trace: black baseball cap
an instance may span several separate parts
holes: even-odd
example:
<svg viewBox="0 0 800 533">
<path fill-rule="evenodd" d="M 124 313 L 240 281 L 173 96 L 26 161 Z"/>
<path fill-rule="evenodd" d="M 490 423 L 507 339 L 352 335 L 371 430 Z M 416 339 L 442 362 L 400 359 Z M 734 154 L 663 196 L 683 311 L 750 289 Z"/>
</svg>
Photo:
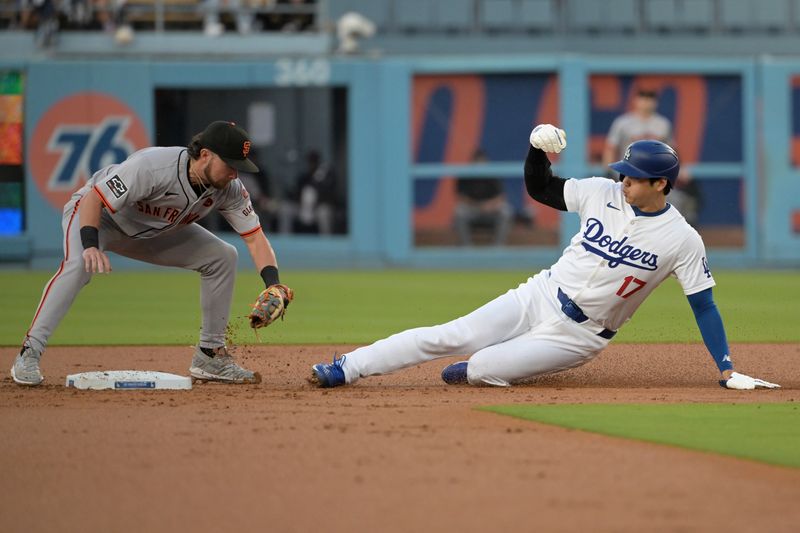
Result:
<svg viewBox="0 0 800 533">
<path fill-rule="evenodd" d="M 232 122 L 224 121 L 215 121 L 208 125 L 204 131 L 200 134 L 199 139 L 201 146 L 214 152 L 230 166 L 240 171 L 251 173 L 259 172 L 258 167 L 247 158 L 251 148 L 251 142 L 246 131 Z"/>
</svg>

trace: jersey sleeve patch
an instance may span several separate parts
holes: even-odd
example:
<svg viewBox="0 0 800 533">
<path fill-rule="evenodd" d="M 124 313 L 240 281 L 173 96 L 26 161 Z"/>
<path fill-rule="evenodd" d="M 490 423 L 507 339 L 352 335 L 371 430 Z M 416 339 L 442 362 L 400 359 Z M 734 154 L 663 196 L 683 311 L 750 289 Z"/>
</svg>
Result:
<svg viewBox="0 0 800 533">
<path fill-rule="evenodd" d="M 122 197 L 128 190 L 126 185 L 118 175 L 114 175 L 105 182 L 105 185 L 114 196 L 114 197 L 118 199 Z"/>
</svg>

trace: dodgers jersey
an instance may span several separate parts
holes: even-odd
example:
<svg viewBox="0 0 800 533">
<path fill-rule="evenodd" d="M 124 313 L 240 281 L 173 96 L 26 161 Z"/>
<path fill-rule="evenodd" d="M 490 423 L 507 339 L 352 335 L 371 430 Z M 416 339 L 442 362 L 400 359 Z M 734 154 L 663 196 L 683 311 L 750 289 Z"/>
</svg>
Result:
<svg viewBox="0 0 800 533">
<path fill-rule="evenodd" d="M 185 147 L 154 147 L 137 151 L 122 163 L 111 165 L 98 171 L 73 197 L 82 197 L 92 189 L 99 195 L 106 209 L 106 213 L 121 230 L 131 238 L 152 238 L 163 232 L 181 228 L 204 217 L 213 209 L 218 210 L 237 233 L 245 237 L 261 229 L 259 219 L 253 208 L 249 195 L 239 180 L 235 179 L 222 191 L 209 186 L 199 197 L 190 185 L 188 170 L 189 157 Z"/>
<path fill-rule="evenodd" d="M 704 245 L 700 236 L 676 209 L 669 204 L 659 213 L 636 214 L 631 206 L 626 203 L 622 190 L 623 184 L 603 178 L 588 178 L 583 180 L 569 179 L 564 184 L 564 198 L 567 209 L 580 215 L 581 227 L 550 272 L 550 281 L 554 294 L 559 287 L 578 305 L 589 318 L 606 328 L 615 331 L 630 318 L 645 299 L 664 279 L 671 275 L 677 278 L 687 296 L 714 286 L 715 282 L 708 267 Z"/>
</svg>

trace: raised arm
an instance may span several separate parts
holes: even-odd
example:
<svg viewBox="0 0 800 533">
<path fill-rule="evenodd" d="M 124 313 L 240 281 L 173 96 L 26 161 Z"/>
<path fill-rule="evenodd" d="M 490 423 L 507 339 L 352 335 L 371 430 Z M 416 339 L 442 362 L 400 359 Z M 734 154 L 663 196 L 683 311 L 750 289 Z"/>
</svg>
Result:
<svg viewBox="0 0 800 533">
<path fill-rule="evenodd" d="M 563 131 L 549 124 L 537 126 L 531 133 L 529 151 L 525 163 L 525 183 L 527 192 L 532 198 L 541 203 L 562 211 L 567 211 L 563 193 L 565 180 L 553 174 L 550 168 L 551 164 L 545 152 L 558 153 L 566 147 L 566 139 Z"/>
</svg>

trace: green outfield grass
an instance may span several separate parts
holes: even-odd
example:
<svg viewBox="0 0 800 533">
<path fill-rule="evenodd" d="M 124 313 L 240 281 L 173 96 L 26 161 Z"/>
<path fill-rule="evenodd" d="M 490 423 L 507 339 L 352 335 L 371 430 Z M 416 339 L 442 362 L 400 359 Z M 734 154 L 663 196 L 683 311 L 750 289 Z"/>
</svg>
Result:
<svg viewBox="0 0 800 533">
<path fill-rule="evenodd" d="M 320 272 L 282 271 L 282 281 L 295 289 L 296 295 L 284 321 L 262 331 L 262 342 L 287 344 L 324 343 L 367 343 L 410 327 L 437 324 L 461 316 L 527 279 L 531 272 L 511 271 L 394 271 Z M 115 272 L 109 275 L 97 275 L 79 295 L 72 309 L 51 339 L 51 345 L 114 344 L 194 344 L 200 324 L 198 275 L 190 272 L 166 270 L 146 272 Z M 800 342 L 800 329 L 797 324 L 800 296 L 800 274 L 789 271 L 714 272 L 718 285 L 714 295 L 724 318 L 729 339 L 734 342 Z M 676 281 L 668 279 L 650 298 L 613 342 L 697 342 L 701 340 L 686 299 Z M 0 311 L 0 345 L 14 346 L 20 343 L 36 308 L 41 292 L 51 273 L 0 271 L 0 284 L 3 296 Z M 258 342 L 244 320 L 251 301 L 264 286 L 255 272 L 242 271 L 237 280 L 232 310 L 233 342 L 250 344 Z"/>
<path fill-rule="evenodd" d="M 494 406 L 481 408 L 484 410 L 534 421 L 613 436 L 645 441 L 728 455 L 778 465 L 800 468 L 800 408 L 794 403 L 774 403 L 766 404 L 646 404 L 526 405 Z"/>
</svg>

